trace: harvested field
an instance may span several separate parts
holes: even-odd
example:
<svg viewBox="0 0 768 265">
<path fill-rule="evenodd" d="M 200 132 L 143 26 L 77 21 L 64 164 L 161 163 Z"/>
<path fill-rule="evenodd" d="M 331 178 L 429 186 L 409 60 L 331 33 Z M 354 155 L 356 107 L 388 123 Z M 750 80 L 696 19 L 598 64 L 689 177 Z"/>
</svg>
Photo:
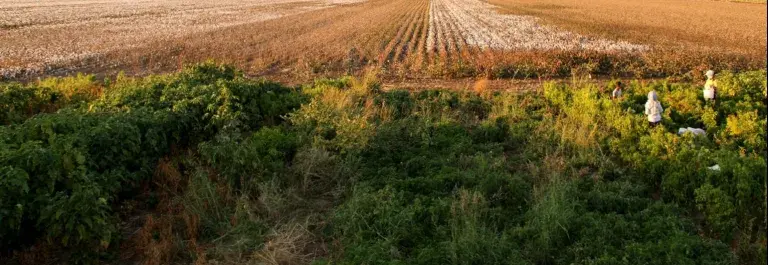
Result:
<svg viewBox="0 0 768 265">
<path fill-rule="evenodd" d="M 650 0 L 646 1 L 620 0 L 487 0 L 488 3 L 498 6 L 501 12 L 515 14 L 530 15 L 542 18 L 543 22 L 575 32 L 612 39 L 619 39 L 650 44 L 662 48 L 706 51 L 715 52 L 733 52 L 749 55 L 761 56 L 765 61 L 766 43 L 766 8 L 765 1 L 747 1 L 753 3 L 740 3 L 733 1 L 691 0 Z"/>
<path fill-rule="evenodd" d="M 548 1 L 478 0 L 283 0 L 219 1 L 212 3 L 201 1 L 141 1 L 128 3 L 120 1 L 0 1 L 0 41 L 10 44 L 0 47 L 0 71 L 5 78 L 22 80 L 47 75 L 64 75 L 78 71 L 109 75 L 122 71 L 138 75 L 176 71 L 184 64 L 212 60 L 236 65 L 252 76 L 267 76 L 281 81 L 300 82 L 320 77 L 359 73 L 368 67 L 375 67 L 386 78 L 404 79 L 479 77 L 500 78 L 560 78 L 583 72 L 600 75 L 645 77 L 688 76 L 704 69 L 733 70 L 763 68 L 765 61 L 765 18 L 756 18 L 755 4 L 744 4 L 748 23 L 755 25 L 742 32 L 737 29 L 747 27 L 745 23 L 738 22 L 712 27 L 718 31 L 730 28 L 734 35 L 717 35 L 729 41 L 716 41 L 723 47 L 714 54 L 694 42 L 658 40 L 672 36 L 706 43 L 709 35 L 696 35 L 694 19 L 679 19 L 687 10 L 674 7 L 662 13 L 678 24 L 680 34 L 669 30 L 659 33 L 628 30 L 620 34 L 598 17 L 595 24 L 601 32 L 585 29 L 587 22 L 557 23 L 552 14 L 540 10 L 571 11 L 552 4 L 537 4 Z M 603 13 L 617 14 L 619 6 L 631 11 L 636 7 L 622 0 L 611 9 L 595 9 Z M 698 17 L 707 16 L 712 8 L 693 12 Z M 568 16 L 578 20 L 583 12 L 574 12 Z M 636 19 L 613 16 L 630 22 Z M 647 4 L 658 8 L 658 2 Z"/>
<path fill-rule="evenodd" d="M 227 27 L 221 30 L 201 32 L 170 40 L 158 40 L 136 48 L 107 52 L 97 60 L 111 62 L 109 66 L 93 60 L 78 62 L 93 72 L 110 72 L 124 70 L 130 73 L 142 74 L 177 70 L 182 64 L 212 59 L 237 65 L 254 75 L 288 75 L 301 78 L 305 75 L 335 71 L 344 73 L 370 65 L 395 66 L 402 71 L 421 68 L 426 62 L 425 43 L 429 11 L 428 0 L 400 0 L 390 1 L 374 0 L 361 3 L 305 12 L 298 16 L 284 16 L 276 19 Z"/>
<path fill-rule="evenodd" d="M 164 40 L 173 40 L 195 33 L 211 31 L 233 26 L 258 22 L 348 3 L 360 2 L 362 0 L 257 0 L 237 1 L 233 0 L 215 1 L 186 0 L 158 1 L 100 1 L 95 0 L 65 1 L 58 0 L 30 1 L 0 0 L 0 53 L 0 69 L 7 72 L 28 69 L 32 70 L 66 64 L 75 61 L 98 57 L 105 53 L 130 49 L 143 46 L 147 43 Z"/>
<path fill-rule="evenodd" d="M 648 46 L 632 44 L 624 41 L 611 41 L 603 39 L 594 39 L 540 25 L 535 17 L 529 16 L 498 14 L 494 6 L 478 0 L 431 0 L 430 16 L 434 22 L 430 24 L 430 36 L 432 40 L 429 47 L 440 46 L 442 42 L 446 41 L 463 46 L 486 48 L 501 50 L 550 50 L 554 49 L 565 50 L 626 51 L 634 52 L 647 50 Z"/>
</svg>

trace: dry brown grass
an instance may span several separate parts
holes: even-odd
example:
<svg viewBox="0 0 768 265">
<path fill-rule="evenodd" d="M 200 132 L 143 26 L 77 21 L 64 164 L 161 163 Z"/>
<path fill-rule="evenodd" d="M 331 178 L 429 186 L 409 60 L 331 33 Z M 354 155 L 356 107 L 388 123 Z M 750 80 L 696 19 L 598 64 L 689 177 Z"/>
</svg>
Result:
<svg viewBox="0 0 768 265">
<path fill-rule="evenodd" d="M 276 181 L 265 182 L 252 191 L 259 196 L 251 199 L 244 195 L 237 195 L 221 183 L 216 183 L 218 177 L 211 171 L 199 171 L 202 175 L 186 170 L 188 165 L 177 157 L 159 159 L 151 185 L 158 203 L 152 208 L 141 212 L 129 213 L 135 221 L 123 228 L 126 241 L 122 244 L 119 264 L 141 264 L 145 265 L 180 264 L 308 264 L 316 257 L 327 255 L 327 247 L 319 235 L 325 224 L 325 213 L 333 206 L 325 195 L 310 196 L 313 192 L 307 190 L 281 189 Z M 328 156 L 327 161 L 309 165 L 297 165 L 305 170 L 296 173 L 303 176 L 312 175 L 327 170 L 333 171 L 332 159 Z M 30 262 L 51 260 L 51 257 L 31 253 L 24 257 Z M 262 224 L 271 226 L 266 231 L 256 233 L 253 229 Z M 316 180 L 313 185 L 322 180 Z M 211 231 L 217 232 L 212 236 Z"/>
<path fill-rule="evenodd" d="M 766 6 L 762 4 L 737 3 L 725 1 L 697 0 L 650 0 L 646 1 L 624 0 L 488 0 L 488 2 L 499 6 L 502 12 L 530 15 L 542 18 L 546 22 L 571 31 L 614 39 L 622 39 L 635 42 L 654 44 L 661 48 L 680 50 L 708 51 L 713 53 L 734 52 L 750 56 L 757 56 L 765 59 L 766 51 Z"/>
<path fill-rule="evenodd" d="M 314 235 L 307 229 L 305 225 L 296 223 L 290 223 L 274 228 L 268 236 L 263 248 L 255 252 L 252 256 L 255 260 L 254 264 L 276 265 L 301 264 L 309 264 L 314 256 L 310 253 L 307 253 L 307 250 L 316 239 L 313 239 Z"/>
</svg>

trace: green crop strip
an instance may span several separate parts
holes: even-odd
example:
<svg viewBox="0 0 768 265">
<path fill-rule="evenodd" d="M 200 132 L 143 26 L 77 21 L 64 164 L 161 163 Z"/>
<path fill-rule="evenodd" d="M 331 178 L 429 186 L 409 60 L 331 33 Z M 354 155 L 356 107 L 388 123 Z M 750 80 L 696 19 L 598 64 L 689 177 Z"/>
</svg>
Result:
<svg viewBox="0 0 768 265">
<path fill-rule="evenodd" d="M 233 68 L 205 63 L 172 75 L 137 78 L 120 77 L 103 85 L 102 94 L 41 111 L 36 109 L 42 97 L 31 96 L 38 86 L 5 84 L 7 100 L 25 111 L 10 115 L 0 134 L 0 245 L 20 251 L 39 241 L 52 242 L 71 252 L 71 262 L 94 262 L 112 259 L 107 254 L 121 251 L 114 246 L 136 244 L 134 239 L 123 238 L 120 207 L 133 201 L 147 206 L 156 220 L 165 220 L 171 229 L 146 221 L 146 248 L 164 249 L 162 256 L 145 254 L 144 259 L 162 263 L 215 261 L 235 263 L 264 262 L 335 264 L 757 264 L 765 263 L 766 163 L 766 72 L 719 73 L 717 103 L 704 102 L 699 84 L 634 81 L 625 86 L 622 98 L 612 99 L 604 87 L 588 81 L 546 84 L 537 93 L 382 90 L 374 77 L 322 80 L 292 89 L 270 82 L 245 79 Z M 647 93 L 655 90 L 664 109 L 660 126 L 650 127 L 643 112 Z M 154 193 L 170 194 L 168 202 L 158 203 L 138 190 L 149 181 Z M 707 135 L 678 134 L 678 128 L 702 128 Z"/>
</svg>

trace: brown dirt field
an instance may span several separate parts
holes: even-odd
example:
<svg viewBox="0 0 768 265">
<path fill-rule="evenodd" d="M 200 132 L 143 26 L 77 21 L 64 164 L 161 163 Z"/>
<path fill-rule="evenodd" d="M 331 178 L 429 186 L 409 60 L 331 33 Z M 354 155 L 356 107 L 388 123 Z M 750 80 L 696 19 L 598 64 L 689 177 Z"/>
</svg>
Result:
<svg viewBox="0 0 768 265">
<path fill-rule="evenodd" d="M 587 34 L 644 43 L 655 44 L 664 48 L 716 52 L 734 52 L 750 56 L 766 58 L 766 4 L 762 4 L 704 0 L 647 0 L 643 1 L 631 0 L 486 0 L 490 3 L 499 6 L 501 11 L 516 14 L 534 15 L 541 18 L 546 22 L 567 30 Z"/>
</svg>

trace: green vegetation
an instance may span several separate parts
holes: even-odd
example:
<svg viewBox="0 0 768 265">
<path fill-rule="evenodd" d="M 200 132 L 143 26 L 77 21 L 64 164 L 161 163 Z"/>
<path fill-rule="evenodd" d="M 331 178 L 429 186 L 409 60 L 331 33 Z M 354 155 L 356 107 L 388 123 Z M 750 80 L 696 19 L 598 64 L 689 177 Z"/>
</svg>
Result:
<svg viewBox="0 0 768 265">
<path fill-rule="evenodd" d="M 95 82 L 94 76 L 90 75 L 82 75 L 80 74 L 74 77 L 56 78 L 49 78 L 33 84 L 23 85 L 16 83 L 10 83 L 0 84 L 0 109 L 6 110 L 0 114 L 0 125 L 7 125 L 22 122 L 33 115 L 39 113 L 53 112 L 63 107 L 90 101 L 96 99 L 101 93 L 102 87 Z"/>
<path fill-rule="evenodd" d="M 143 80 L 127 80 L 120 78 L 108 93 L 86 105 L 62 109 L 55 113 L 38 115 L 19 124 L 2 127 L 0 131 L 0 176 L 0 195 L 0 237 L 4 246 L 20 244 L 32 237 L 42 237 L 67 247 L 72 246 L 87 251 L 90 245 L 108 246 L 116 238 L 117 224 L 111 205 L 132 196 L 138 184 L 151 179 L 157 161 L 175 148 L 182 148 L 211 137 L 220 131 L 236 126 L 246 129 L 255 128 L 275 122 L 292 108 L 298 106 L 298 99 L 291 99 L 291 91 L 273 83 L 245 80 L 236 77 L 234 69 L 212 65 L 201 65 L 173 77 L 150 77 Z M 22 104 L 30 106 L 41 97 L 31 96 Z M 10 85 L 10 91 L 29 89 L 16 85 Z M 281 102 L 277 107 L 272 102 Z"/>
<path fill-rule="evenodd" d="M 632 81 L 618 101 L 591 82 L 547 83 L 540 93 L 425 91 L 381 91 L 374 76 L 317 81 L 304 87 L 288 88 L 271 82 L 247 80 L 232 68 L 205 63 L 172 75 L 132 79 L 123 77 L 104 85 L 103 95 L 19 121 L 0 130 L 0 245 L 15 249 L 8 262 L 35 263 L 26 252 L 30 247 L 68 253 L 68 260 L 80 262 L 108 261 L 127 249 L 146 264 L 190 263 L 251 264 L 764 264 L 766 260 L 766 71 L 719 74 L 720 96 L 716 104 L 704 103 L 698 84 Z M 664 107 L 663 124 L 651 129 L 642 111 L 648 91 L 656 90 Z M 676 134 L 681 127 L 702 127 L 708 135 Z M 3 85 L 18 90 L 34 90 L 33 86 Z M 133 216 L 141 216 L 139 222 L 119 222 Z"/>
</svg>

